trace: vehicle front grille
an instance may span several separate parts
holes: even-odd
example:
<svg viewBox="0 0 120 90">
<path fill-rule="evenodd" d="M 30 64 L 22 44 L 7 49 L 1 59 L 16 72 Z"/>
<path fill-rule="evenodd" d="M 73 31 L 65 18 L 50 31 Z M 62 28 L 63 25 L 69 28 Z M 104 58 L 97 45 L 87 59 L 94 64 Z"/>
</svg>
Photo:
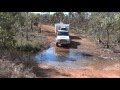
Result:
<svg viewBox="0 0 120 90">
<path fill-rule="evenodd" d="M 60 43 L 65 44 L 67 43 L 67 40 L 62 39 L 61 38 Z"/>
</svg>

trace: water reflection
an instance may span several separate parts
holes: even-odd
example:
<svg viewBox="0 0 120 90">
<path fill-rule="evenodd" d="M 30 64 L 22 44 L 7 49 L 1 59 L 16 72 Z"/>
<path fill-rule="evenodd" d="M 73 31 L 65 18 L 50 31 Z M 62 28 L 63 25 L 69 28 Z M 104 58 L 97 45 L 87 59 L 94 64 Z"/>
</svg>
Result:
<svg viewBox="0 0 120 90">
<path fill-rule="evenodd" d="M 57 56 L 65 56 L 65 57 L 69 56 L 69 49 L 62 48 L 56 47 L 54 47 L 56 57 Z"/>
<path fill-rule="evenodd" d="M 60 47 L 52 47 L 47 50 L 41 53 L 38 53 L 35 57 L 36 60 L 41 63 L 46 64 L 59 68 L 67 68 L 78 69 L 90 67 L 98 69 L 102 69 L 106 67 L 108 65 L 113 65 L 117 62 L 118 64 L 118 61 L 105 60 L 104 58 L 101 58 L 93 56 L 87 53 L 78 51 L 73 49 L 69 49 Z"/>
<path fill-rule="evenodd" d="M 35 58 L 39 61 L 46 61 L 44 62 L 53 61 L 61 62 L 70 61 L 75 61 L 79 59 L 80 61 L 80 58 L 91 57 L 92 55 L 82 52 L 79 52 L 75 50 L 65 48 L 57 47 L 52 47 L 42 53 L 37 55 L 36 56 Z"/>
</svg>

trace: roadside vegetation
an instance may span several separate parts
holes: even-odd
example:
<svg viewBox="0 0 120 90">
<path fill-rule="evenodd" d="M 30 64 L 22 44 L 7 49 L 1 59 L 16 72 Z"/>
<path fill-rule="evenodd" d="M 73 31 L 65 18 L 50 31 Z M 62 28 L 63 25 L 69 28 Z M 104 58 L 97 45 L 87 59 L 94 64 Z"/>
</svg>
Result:
<svg viewBox="0 0 120 90">
<path fill-rule="evenodd" d="M 29 12 L 0 12 L 0 77 L 36 77 L 35 73 L 32 71 L 34 67 L 37 67 L 37 63 L 32 57 L 31 59 L 31 55 L 35 53 L 43 50 L 49 47 L 49 44 L 47 40 L 46 36 L 42 31 L 41 26 L 42 24 L 55 25 L 53 24 L 58 23 L 61 21 L 64 23 L 69 23 L 71 27 L 70 27 L 71 32 L 75 33 L 81 36 L 92 38 L 95 41 L 99 48 L 104 48 L 109 49 L 116 53 L 120 53 L 120 13 L 118 12 L 69 12 L 68 15 L 63 13 L 64 12 L 57 12 L 53 14 L 50 14 L 50 12 L 45 12 L 47 13 L 42 12 L 41 14 L 36 14 Z"/>
<path fill-rule="evenodd" d="M 28 73 L 31 71 L 27 69 L 29 69 L 37 66 L 37 64 L 35 60 L 31 58 L 30 58 L 33 54 L 42 50 L 48 47 L 49 46 L 47 43 L 47 39 L 44 34 L 40 33 L 40 24 L 39 18 L 38 16 L 31 13 L 25 12 L 1 12 L 0 15 L 0 65 L 0 77 L 28 77 L 23 73 L 27 71 Z M 32 74 L 32 73 L 28 75 L 28 76 Z M 17 73 L 19 74 L 14 74 Z M 16 70 L 13 70 L 14 69 Z"/>
<path fill-rule="evenodd" d="M 96 42 L 100 48 L 104 48 L 111 49 L 115 52 L 120 52 L 120 25 L 119 27 L 120 19 L 120 13 L 118 12 L 68 12 L 68 15 L 64 15 L 64 13 L 62 12 L 58 12 L 52 15 L 49 14 L 49 11 L 47 15 L 46 13 L 46 16 L 43 16 L 43 18 L 46 17 L 46 21 L 42 21 L 45 23 L 52 23 L 54 26 L 54 23 L 62 21 L 65 23 L 69 23 L 71 27 L 71 32 L 73 32 L 79 35 L 88 37 L 92 37 Z"/>
</svg>

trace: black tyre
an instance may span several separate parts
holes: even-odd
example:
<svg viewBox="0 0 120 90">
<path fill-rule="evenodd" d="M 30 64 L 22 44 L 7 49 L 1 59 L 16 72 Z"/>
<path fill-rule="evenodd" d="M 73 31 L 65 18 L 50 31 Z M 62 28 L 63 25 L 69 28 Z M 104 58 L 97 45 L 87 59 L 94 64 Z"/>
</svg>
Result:
<svg viewBox="0 0 120 90">
<path fill-rule="evenodd" d="M 71 45 L 69 44 L 65 45 L 68 47 Z"/>
<path fill-rule="evenodd" d="M 65 47 L 69 47 L 69 44 L 64 44 Z"/>
<path fill-rule="evenodd" d="M 59 47 L 59 45 L 60 44 L 56 43 L 56 46 Z"/>
</svg>

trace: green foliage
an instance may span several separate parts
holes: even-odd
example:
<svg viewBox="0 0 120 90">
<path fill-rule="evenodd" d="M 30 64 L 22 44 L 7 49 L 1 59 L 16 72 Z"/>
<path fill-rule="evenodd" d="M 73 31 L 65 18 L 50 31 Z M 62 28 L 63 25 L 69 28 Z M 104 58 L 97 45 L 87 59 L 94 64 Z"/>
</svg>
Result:
<svg viewBox="0 0 120 90">
<path fill-rule="evenodd" d="M 70 25 L 71 31 L 83 35 L 81 34 L 86 34 L 94 37 L 95 40 L 97 40 L 101 41 L 99 44 L 102 42 L 103 47 L 110 48 L 110 47 L 114 47 L 114 45 L 120 45 L 120 13 L 118 12 L 70 12 L 68 13 L 70 14 L 66 15 L 62 12 L 57 12 L 52 15 L 48 12 L 45 14 L 35 14 L 28 12 L 0 12 L 0 46 L 3 47 L 13 47 L 15 46 L 17 41 L 15 39 L 17 35 L 21 35 L 20 36 L 25 38 L 28 42 L 30 38 L 30 32 L 34 32 L 35 30 L 39 30 L 39 24 L 43 23 L 44 24 L 53 24 L 58 23 L 61 21 L 64 23 L 69 23 Z"/>
<path fill-rule="evenodd" d="M 16 42 L 14 38 L 15 34 L 15 32 L 13 28 L 14 24 L 18 21 L 18 17 L 20 14 L 21 13 L 11 12 L 0 12 L 0 44 L 1 48 L 4 47 L 5 48 L 14 47 Z"/>
</svg>

